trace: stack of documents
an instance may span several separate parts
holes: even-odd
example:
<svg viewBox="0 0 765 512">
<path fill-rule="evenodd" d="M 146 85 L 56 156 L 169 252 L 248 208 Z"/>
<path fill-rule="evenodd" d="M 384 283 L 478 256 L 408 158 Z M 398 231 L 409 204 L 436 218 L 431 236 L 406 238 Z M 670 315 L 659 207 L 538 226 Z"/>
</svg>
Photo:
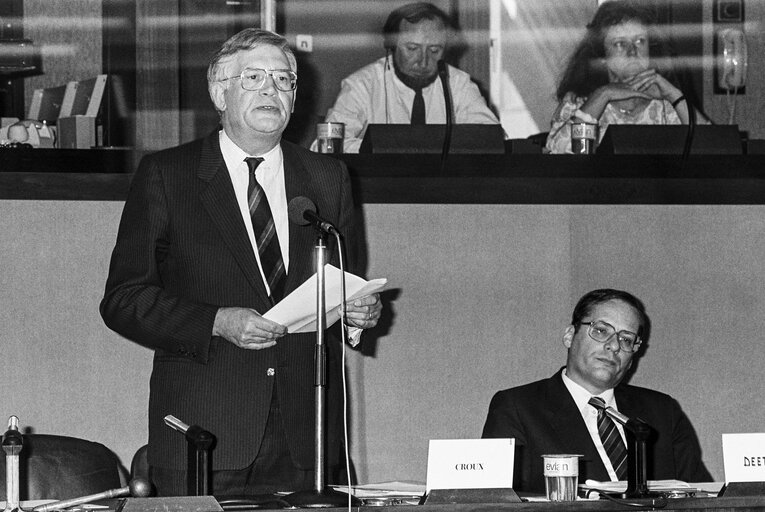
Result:
<svg viewBox="0 0 765 512">
<path fill-rule="evenodd" d="M 418 505 L 425 492 L 425 484 L 414 482 L 395 481 L 389 482 L 367 484 L 352 486 L 352 492 L 354 496 L 360 499 L 365 506 L 410 505 Z M 336 489 L 343 492 L 347 492 L 347 487 L 341 486 L 335 486 Z"/>
<path fill-rule="evenodd" d="M 713 496 L 717 494 L 722 486 L 722 482 L 696 483 L 691 484 L 678 480 L 649 480 L 647 483 L 649 491 L 666 493 L 670 495 L 675 494 L 680 496 L 685 495 L 691 496 L 692 495 Z M 627 486 L 627 481 L 602 481 L 587 480 L 584 484 L 580 484 L 580 489 L 587 491 L 597 490 L 609 493 L 621 493 L 626 492 Z"/>
</svg>

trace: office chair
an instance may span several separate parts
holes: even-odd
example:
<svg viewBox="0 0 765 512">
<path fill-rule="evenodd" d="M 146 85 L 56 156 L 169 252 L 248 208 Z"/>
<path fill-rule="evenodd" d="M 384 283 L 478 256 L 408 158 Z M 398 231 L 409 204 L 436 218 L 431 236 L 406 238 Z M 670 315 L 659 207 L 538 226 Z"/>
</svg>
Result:
<svg viewBox="0 0 765 512">
<path fill-rule="evenodd" d="M 52 499 L 61 500 L 83 496 L 121 487 L 123 482 L 121 465 L 116 455 L 103 445 L 99 443 L 67 436 L 40 434 L 26 434 L 24 438 L 24 444 L 19 459 L 20 500 Z M 5 454 L 0 452 L 0 496 L 4 499 L 6 495 L 6 467 Z"/>
</svg>

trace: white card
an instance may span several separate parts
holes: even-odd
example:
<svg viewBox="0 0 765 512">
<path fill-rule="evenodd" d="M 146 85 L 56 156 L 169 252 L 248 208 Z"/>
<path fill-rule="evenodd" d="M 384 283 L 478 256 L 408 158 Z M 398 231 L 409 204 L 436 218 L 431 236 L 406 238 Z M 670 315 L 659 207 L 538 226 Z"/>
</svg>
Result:
<svg viewBox="0 0 765 512">
<path fill-rule="evenodd" d="M 724 463 L 725 482 L 756 482 L 765 481 L 765 433 L 739 433 L 735 434 L 722 434 L 722 443 Z"/>
<path fill-rule="evenodd" d="M 434 489 L 512 488 L 515 439 L 470 439 L 430 440 L 429 445 L 427 470 L 426 493 Z"/>
</svg>

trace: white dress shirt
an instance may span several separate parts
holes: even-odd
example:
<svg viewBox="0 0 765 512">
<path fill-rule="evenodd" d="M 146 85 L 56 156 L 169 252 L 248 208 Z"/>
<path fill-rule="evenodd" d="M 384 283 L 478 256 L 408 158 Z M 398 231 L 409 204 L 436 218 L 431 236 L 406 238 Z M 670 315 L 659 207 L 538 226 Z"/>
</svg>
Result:
<svg viewBox="0 0 765 512">
<path fill-rule="evenodd" d="M 358 153 L 364 135 L 368 124 L 409 124 L 411 120 L 411 109 L 415 92 L 398 79 L 393 68 L 392 59 L 383 57 L 351 74 L 342 81 L 340 91 L 333 107 L 329 109 L 325 121 L 330 122 L 341 122 L 345 124 L 344 153 Z M 469 74 L 454 67 L 448 66 L 449 82 L 452 98 L 455 124 L 499 124 L 499 120 L 487 105 L 476 84 L 472 82 Z M 446 120 L 446 111 L 442 84 L 440 79 L 436 80 L 422 91 L 425 103 L 426 119 L 427 124 L 444 124 Z"/>
<path fill-rule="evenodd" d="M 578 408 L 598 452 L 608 472 L 609 476 L 612 481 L 618 480 L 612 464 L 603 446 L 598 430 L 597 424 L 598 410 L 588 403 L 591 397 L 596 396 L 601 398 L 605 401 L 606 405 L 618 410 L 614 395 L 614 390 L 610 389 L 598 395 L 594 395 L 568 377 L 565 368 L 562 373 L 562 377 L 564 384 L 570 393 Z M 622 426 L 618 422 L 614 422 L 622 438 L 626 445 L 626 437 Z"/>
<path fill-rule="evenodd" d="M 271 293 L 261 264 L 248 203 L 249 169 L 244 159 L 251 156 L 265 158 L 256 170 L 256 180 L 264 190 L 273 216 L 286 273 L 289 269 L 289 238 L 288 209 L 284 176 L 283 156 L 281 146 L 277 144 L 273 149 L 262 155 L 249 155 L 236 145 L 222 129 L 219 133 L 220 148 L 233 185 L 239 207 L 260 271 L 266 290 Z"/>
</svg>

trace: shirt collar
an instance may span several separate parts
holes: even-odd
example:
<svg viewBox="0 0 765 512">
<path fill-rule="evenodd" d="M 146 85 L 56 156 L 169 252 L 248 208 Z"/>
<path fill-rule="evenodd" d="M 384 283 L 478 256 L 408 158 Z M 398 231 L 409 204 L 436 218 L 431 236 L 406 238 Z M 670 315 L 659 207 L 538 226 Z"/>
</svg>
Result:
<svg viewBox="0 0 765 512">
<path fill-rule="evenodd" d="M 263 172 L 270 172 L 280 169 L 282 157 L 281 145 L 279 144 L 264 154 L 260 155 L 250 155 L 233 142 L 222 128 L 219 132 L 219 141 L 222 155 L 228 169 L 233 170 L 238 168 L 243 163 L 245 158 L 252 156 L 256 156 L 264 158 L 264 162 L 258 169 L 258 176 L 261 176 L 260 172 L 262 167 Z"/>
<path fill-rule="evenodd" d="M 579 411 L 586 411 L 587 408 L 593 408 L 589 404 L 589 399 L 593 396 L 597 396 L 603 399 L 607 405 L 616 408 L 613 388 L 607 390 L 600 394 L 594 395 L 567 376 L 565 367 L 561 374 L 562 380 L 575 402 Z"/>
</svg>

